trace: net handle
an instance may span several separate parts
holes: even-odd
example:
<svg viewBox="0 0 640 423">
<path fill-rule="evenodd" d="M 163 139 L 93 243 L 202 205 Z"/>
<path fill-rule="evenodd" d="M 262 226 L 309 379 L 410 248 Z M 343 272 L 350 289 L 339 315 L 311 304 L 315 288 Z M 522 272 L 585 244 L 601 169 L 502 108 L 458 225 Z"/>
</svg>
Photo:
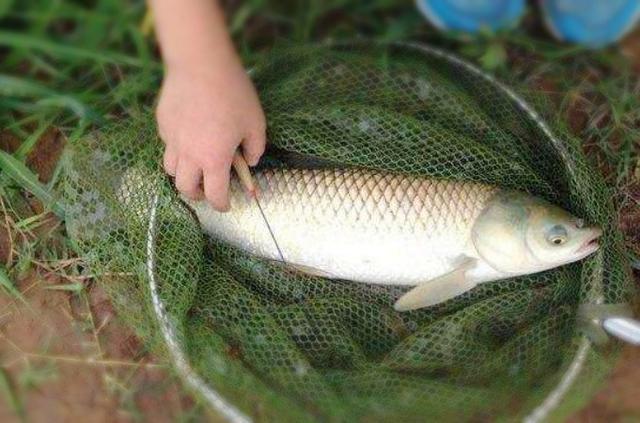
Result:
<svg viewBox="0 0 640 423">
<path fill-rule="evenodd" d="M 603 319 L 602 324 L 603 329 L 610 335 L 634 345 L 640 346 L 640 321 L 632 318 L 620 316 L 614 316 Z"/>
</svg>

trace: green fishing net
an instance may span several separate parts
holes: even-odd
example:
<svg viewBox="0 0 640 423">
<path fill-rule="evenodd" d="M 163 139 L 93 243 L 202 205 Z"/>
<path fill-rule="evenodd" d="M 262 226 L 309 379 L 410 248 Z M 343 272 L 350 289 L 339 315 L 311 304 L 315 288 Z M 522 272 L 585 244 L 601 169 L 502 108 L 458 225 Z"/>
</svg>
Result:
<svg viewBox="0 0 640 423">
<path fill-rule="evenodd" d="M 284 158 L 287 152 L 322 159 L 338 167 L 358 166 L 422 176 L 475 181 L 526 191 L 547 199 L 605 229 L 600 251 L 585 261 L 535 275 L 484 284 L 458 298 L 430 308 L 404 313 L 393 311 L 393 302 L 409 288 L 328 280 L 303 274 L 246 254 L 202 233 L 195 217 L 181 201 L 161 168 L 162 145 L 157 137 L 152 113 L 133 115 L 82 140 L 67 154 L 63 193 L 68 231 L 124 319 L 158 355 L 170 361 L 194 391 L 229 419 L 265 421 L 471 421 L 560 418 L 584 404 L 608 370 L 618 350 L 602 333 L 596 320 L 612 310 L 620 314 L 634 297 L 610 194 L 598 174 L 585 160 L 578 141 L 568 136 L 549 105 L 529 93 L 516 92 L 460 60 L 441 51 L 418 45 L 348 44 L 277 48 L 251 71 L 268 119 L 268 140 L 279 152 L 267 155 L 261 166 L 301 166 Z"/>
</svg>

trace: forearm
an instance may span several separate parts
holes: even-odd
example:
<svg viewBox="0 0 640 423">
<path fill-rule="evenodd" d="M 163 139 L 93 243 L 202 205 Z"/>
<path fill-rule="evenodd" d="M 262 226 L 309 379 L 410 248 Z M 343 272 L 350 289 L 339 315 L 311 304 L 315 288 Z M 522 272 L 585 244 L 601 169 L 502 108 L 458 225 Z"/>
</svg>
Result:
<svg viewBox="0 0 640 423">
<path fill-rule="evenodd" d="M 232 41 L 226 27 L 224 14 L 217 0 L 148 0 L 154 15 L 157 36 L 161 49 L 163 58 L 168 71 L 175 69 L 188 69 L 194 72 L 202 70 L 208 72 L 215 69 L 238 61 Z"/>
</svg>

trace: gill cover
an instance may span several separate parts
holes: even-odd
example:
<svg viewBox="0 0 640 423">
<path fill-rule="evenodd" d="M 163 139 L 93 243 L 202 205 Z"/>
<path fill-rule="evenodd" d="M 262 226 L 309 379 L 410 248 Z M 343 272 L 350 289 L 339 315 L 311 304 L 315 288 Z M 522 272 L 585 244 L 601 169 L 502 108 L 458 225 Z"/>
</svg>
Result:
<svg viewBox="0 0 640 423">
<path fill-rule="evenodd" d="M 527 195 L 512 191 L 500 191 L 488 203 L 472 227 L 471 240 L 479 256 L 496 270 L 507 273 L 514 274 L 526 273 L 529 266 L 529 256 L 526 241 L 526 234 L 532 205 L 537 200 Z"/>
</svg>

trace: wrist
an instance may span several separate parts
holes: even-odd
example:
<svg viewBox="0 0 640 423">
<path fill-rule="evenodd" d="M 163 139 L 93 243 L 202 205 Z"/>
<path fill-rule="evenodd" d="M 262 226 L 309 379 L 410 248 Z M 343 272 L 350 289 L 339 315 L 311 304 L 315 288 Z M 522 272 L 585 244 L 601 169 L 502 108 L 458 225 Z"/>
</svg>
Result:
<svg viewBox="0 0 640 423">
<path fill-rule="evenodd" d="M 229 80 L 235 80 L 238 72 L 244 72 L 244 70 L 240 65 L 236 66 L 229 66 L 228 64 L 221 66 L 217 63 L 205 62 L 199 62 L 196 64 L 181 63 L 171 67 L 167 66 L 165 73 L 165 79 L 168 79 L 191 85 L 195 85 L 215 87 L 223 87 L 229 84 Z"/>
<path fill-rule="evenodd" d="M 163 52 L 163 62 L 168 70 L 187 68 L 198 69 L 207 69 L 228 66 L 229 64 L 236 65 L 241 63 L 231 39 L 227 40 L 214 39 L 208 40 L 202 38 L 192 43 L 189 47 L 169 50 Z"/>
</svg>

